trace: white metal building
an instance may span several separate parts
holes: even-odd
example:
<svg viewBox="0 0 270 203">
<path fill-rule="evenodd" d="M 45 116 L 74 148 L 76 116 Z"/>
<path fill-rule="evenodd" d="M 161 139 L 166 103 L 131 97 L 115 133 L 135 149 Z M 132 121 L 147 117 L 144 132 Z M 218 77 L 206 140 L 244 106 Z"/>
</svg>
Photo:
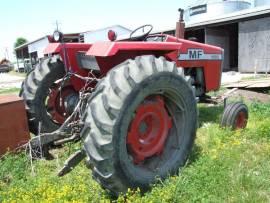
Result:
<svg viewBox="0 0 270 203">
<path fill-rule="evenodd" d="M 63 37 L 64 42 L 78 42 L 91 43 L 99 41 L 106 41 L 109 39 L 108 38 L 107 34 L 109 30 L 113 30 L 118 34 L 117 38 L 121 38 L 122 36 L 126 36 L 130 34 L 131 30 L 119 25 L 115 25 L 109 27 L 96 30 L 79 33 L 65 34 L 64 32 L 64 39 Z M 38 60 L 44 57 L 44 53 L 43 52 L 47 46 L 52 40 L 51 36 L 47 35 L 47 36 L 42 37 L 33 41 L 26 43 L 20 46 L 15 48 L 16 57 L 18 63 L 18 60 L 30 59 L 31 63 L 32 66 L 36 64 Z"/>
<path fill-rule="evenodd" d="M 107 35 L 109 30 L 112 30 L 116 32 L 117 33 L 117 37 L 118 39 L 128 35 L 131 33 L 131 30 L 128 29 L 120 25 L 116 25 L 112 26 L 96 30 L 92 31 L 89 31 L 81 33 L 80 37 L 80 41 L 84 41 L 86 43 L 93 43 L 99 41 L 108 41 L 108 35 Z"/>
<path fill-rule="evenodd" d="M 37 57 L 40 58 L 44 57 L 43 50 L 44 52 L 44 48 L 49 44 L 49 42 L 47 35 L 46 37 L 41 38 L 37 40 L 34 42 L 29 43 L 28 46 L 28 52 L 30 53 L 34 53 L 36 52 Z"/>
<path fill-rule="evenodd" d="M 17 61 L 20 60 L 24 61 L 26 59 L 30 59 L 31 64 L 32 66 L 36 64 L 39 60 L 40 59 L 44 57 L 44 53 L 43 52 L 48 45 L 52 40 L 52 37 L 48 35 L 46 36 L 45 36 L 30 42 L 28 42 L 15 48 L 15 50 Z M 79 33 L 75 33 L 73 34 L 64 34 L 63 38 L 65 42 L 78 42 L 79 38 Z"/>
<path fill-rule="evenodd" d="M 207 0 L 201 0 L 187 8 L 184 15 L 186 23 L 186 27 L 185 38 L 196 37 L 199 42 L 210 44 L 222 47 L 225 51 L 224 62 L 224 71 L 254 72 L 270 72 L 270 0 Z M 165 33 L 174 34 L 175 28 L 164 31 Z"/>
</svg>

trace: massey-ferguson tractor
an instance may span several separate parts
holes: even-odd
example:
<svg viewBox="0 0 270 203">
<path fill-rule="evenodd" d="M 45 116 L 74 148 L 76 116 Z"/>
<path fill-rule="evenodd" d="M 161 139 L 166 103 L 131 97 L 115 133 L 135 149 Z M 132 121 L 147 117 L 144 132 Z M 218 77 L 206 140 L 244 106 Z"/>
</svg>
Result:
<svg viewBox="0 0 270 203">
<path fill-rule="evenodd" d="M 178 172 L 180 167 L 184 166 L 191 151 L 196 134 L 197 122 L 197 102 L 205 100 L 207 92 L 220 89 L 223 58 L 223 49 L 213 46 L 183 39 L 184 25 L 182 16 L 177 24 L 176 37 L 164 34 L 157 34 L 151 35 L 152 25 L 141 26 L 132 32 L 127 39 L 117 39 L 117 34 L 112 29 L 108 33 L 109 41 L 90 44 L 80 43 L 61 43 L 61 32 L 54 32 L 55 43 L 50 43 L 45 52 L 46 58 L 28 75 L 23 84 L 21 94 L 25 101 L 31 132 L 39 136 L 32 138 L 31 144 L 56 145 L 71 141 L 81 140 L 83 144 L 82 150 L 77 152 L 69 158 L 59 175 L 63 175 L 70 171 L 75 165 L 85 158 L 95 180 L 105 188 L 117 195 L 126 192 L 128 188 L 139 188 L 145 190 L 158 179 L 163 179 Z M 227 125 L 231 125 L 235 128 L 244 127 L 247 121 L 247 109 L 242 103 L 236 103 L 229 106 L 223 122 Z"/>
</svg>

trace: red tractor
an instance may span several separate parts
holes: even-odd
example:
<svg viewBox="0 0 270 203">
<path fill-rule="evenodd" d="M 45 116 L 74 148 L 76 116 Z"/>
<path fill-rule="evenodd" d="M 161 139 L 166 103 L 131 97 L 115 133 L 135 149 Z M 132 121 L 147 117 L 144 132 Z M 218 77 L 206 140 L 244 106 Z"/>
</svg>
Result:
<svg viewBox="0 0 270 203">
<path fill-rule="evenodd" d="M 45 49 L 46 58 L 28 75 L 23 84 L 21 94 L 25 100 L 29 121 L 30 130 L 35 134 L 39 134 L 39 140 L 43 143 L 58 143 L 78 139 L 82 140 L 83 149 L 70 158 L 60 174 L 64 174 L 85 157 L 91 168 L 93 177 L 105 188 L 116 194 L 127 191 L 127 188 L 137 188 L 146 189 L 159 178 L 163 179 L 178 172 L 179 168 L 185 165 L 193 145 L 196 133 L 197 123 L 197 101 L 204 99 L 207 92 L 220 89 L 223 57 L 223 49 L 217 47 L 162 34 L 151 35 L 152 25 L 145 25 L 133 31 L 128 39 L 118 40 L 115 31 L 108 31 L 108 38 L 112 41 L 89 44 L 77 43 L 61 43 L 61 32 L 54 33 L 56 39 L 60 43 L 52 43 Z M 178 37 L 183 35 L 183 22 L 181 18 L 178 27 Z M 34 139 L 33 143 L 39 141 Z M 244 118 L 242 122 L 247 122 Z"/>
</svg>

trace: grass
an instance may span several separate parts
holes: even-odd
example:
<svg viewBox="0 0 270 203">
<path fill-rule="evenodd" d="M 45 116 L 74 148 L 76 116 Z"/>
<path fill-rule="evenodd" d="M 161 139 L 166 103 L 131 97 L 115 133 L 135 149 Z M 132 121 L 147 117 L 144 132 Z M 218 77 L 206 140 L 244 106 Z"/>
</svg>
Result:
<svg viewBox="0 0 270 203">
<path fill-rule="evenodd" d="M 261 79 L 265 79 L 269 78 L 269 74 L 263 74 L 261 73 L 256 75 L 245 77 L 244 77 L 240 80 L 244 81 L 255 80 Z"/>
<path fill-rule="evenodd" d="M 5 87 L 4 89 L 0 89 L 0 95 L 7 94 L 18 94 L 20 90 L 20 88 L 8 88 L 6 89 Z"/>
<path fill-rule="evenodd" d="M 69 174 L 62 178 L 56 176 L 57 172 L 71 152 L 80 148 L 79 144 L 71 146 L 67 145 L 62 149 L 55 150 L 56 159 L 49 161 L 44 160 L 34 161 L 33 165 L 34 169 L 34 173 L 31 172 L 30 161 L 24 153 L 16 154 L 9 154 L 0 160 L 0 202 L 103 202 L 108 202 L 112 201 L 123 202 L 270 202 L 270 161 L 269 157 L 270 151 L 270 104 L 256 104 L 249 104 L 250 114 L 250 119 L 247 128 L 243 130 L 233 131 L 226 129 L 221 129 L 218 124 L 222 111 L 222 107 L 207 107 L 204 105 L 199 105 L 200 113 L 200 126 L 197 133 L 196 143 L 187 165 L 181 170 L 179 175 L 171 177 L 155 185 L 152 190 L 142 195 L 139 190 L 135 191 L 129 191 L 126 197 L 122 196 L 115 200 L 94 181 L 90 175 L 90 170 L 85 167 L 83 162 Z"/>
<path fill-rule="evenodd" d="M 0 95 L 7 94 L 19 94 L 20 88 L 13 87 L 11 88 L 4 88 L 0 89 Z M 24 77 L 27 75 L 24 73 L 20 73 L 13 71 L 11 71 L 7 74 L 14 75 Z"/>
</svg>

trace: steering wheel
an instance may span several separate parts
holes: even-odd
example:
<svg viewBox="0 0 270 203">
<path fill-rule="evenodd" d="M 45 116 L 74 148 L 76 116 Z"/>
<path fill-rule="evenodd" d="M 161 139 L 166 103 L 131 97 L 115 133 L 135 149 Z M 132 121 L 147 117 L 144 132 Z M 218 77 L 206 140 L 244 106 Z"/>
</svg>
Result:
<svg viewBox="0 0 270 203">
<path fill-rule="evenodd" d="M 137 28 L 130 33 L 130 40 L 134 41 L 139 40 L 143 40 L 149 35 L 153 28 L 153 26 L 149 24 L 148 24 L 141 26 Z"/>
</svg>

